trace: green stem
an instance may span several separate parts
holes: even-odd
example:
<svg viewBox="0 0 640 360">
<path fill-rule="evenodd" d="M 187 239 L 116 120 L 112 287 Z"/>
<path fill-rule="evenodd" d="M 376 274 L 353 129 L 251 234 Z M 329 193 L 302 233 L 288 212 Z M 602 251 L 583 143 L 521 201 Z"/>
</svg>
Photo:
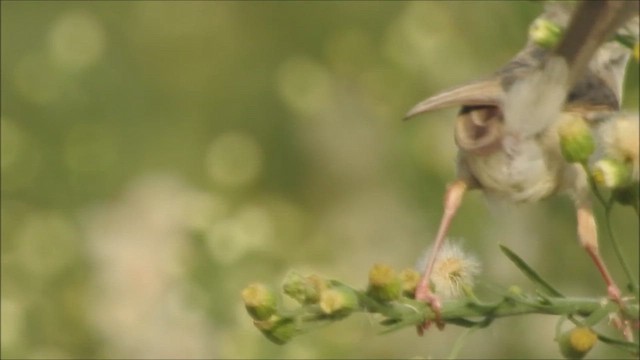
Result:
<svg viewBox="0 0 640 360">
<path fill-rule="evenodd" d="M 490 309 L 482 307 L 470 306 L 469 300 L 461 300 L 445 302 L 442 307 L 441 318 L 444 322 L 464 318 L 475 318 L 484 317 L 497 318 L 535 313 L 553 315 L 573 315 L 588 316 L 603 307 L 601 299 L 583 298 L 570 298 L 553 298 L 553 302 L 547 305 L 540 303 L 533 303 L 526 301 L 503 301 Z M 421 324 L 425 320 L 435 320 L 435 315 L 427 305 L 416 301 L 415 308 L 422 310 L 417 313 L 408 309 L 402 315 L 403 322 L 413 325 Z M 637 305 L 628 304 L 632 307 Z"/>
<path fill-rule="evenodd" d="M 605 209 L 605 225 L 609 237 L 613 246 L 616 255 L 630 283 L 631 289 L 636 297 L 640 297 L 638 285 L 635 280 L 629 267 L 623 256 L 619 245 L 612 231 L 610 223 L 610 217 L 611 209 L 614 203 L 613 196 L 608 203 L 603 197 L 593 179 L 590 175 L 587 164 L 583 162 L 581 164 L 587 176 L 588 182 L 592 190 L 596 197 Z"/>
<path fill-rule="evenodd" d="M 607 203 L 604 198 L 600 192 L 598 187 L 590 173 L 588 166 L 586 162 L 582 162 L 581 165 L 587 177 L 587 180 L 592 191 L 603 207 L 607 208 Z"/>
<path fill-rule="evenodd" d="M 623 255 L 619 245 L 613 233 L 611 226 L 611 211 L 613 207 L 614 201 L 613 197 L 605 207 L 605 223 L 607 232 L 613 246 L 614 251 L 627 277 L 631 287 L 632 291 L 637 298 L 640 297 L 638 286 L 630 269 Z"/>
<path fill-rule="evenodd" d="M 452 347 L 452 349 L 448 357 L 448 359 L 455 359 L 457 358 L 459 353 L 463 346 L 464 342 L 465 339 L 473 332 L 478 328 L 472 327 L 467 329 L 457 338 Z"/>
</svg>

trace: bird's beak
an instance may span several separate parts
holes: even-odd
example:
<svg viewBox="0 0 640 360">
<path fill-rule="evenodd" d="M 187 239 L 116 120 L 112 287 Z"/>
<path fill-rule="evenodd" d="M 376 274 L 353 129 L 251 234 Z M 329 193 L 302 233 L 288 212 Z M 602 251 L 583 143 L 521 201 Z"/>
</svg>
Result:
<svg viewBox="0 0 640 360">
<path fill-rule="evenodd" d="M 463 85 L 441 92 L 424 100 L 415 106 L 405 115 L 404 119 L 408 119 L 416 115 L 430 111 L 455 106 L 479 106 L 483 105 L 492 106 L 500 106 L 503 102 L 505 93 L 500 84 L 496 79 L 491 79 Z"/>
</svg>

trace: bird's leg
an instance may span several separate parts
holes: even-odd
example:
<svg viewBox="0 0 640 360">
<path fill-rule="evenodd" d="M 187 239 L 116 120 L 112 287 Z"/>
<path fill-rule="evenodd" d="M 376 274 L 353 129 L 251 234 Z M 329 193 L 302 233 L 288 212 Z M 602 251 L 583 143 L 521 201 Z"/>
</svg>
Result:
<svg viewBox="0 0 640 360">
<path fill-rule="evenodd" d="M 584 201 L 578 204 L 577 209 L 578 236 L 582 245 L 592 259 L 603 278 L 606 284 L 609 298 L 620 306 L 621 310 L 625 306 L 621 296 L 621 291 L 611 276 L 605 263 L 600 254 L 598 246 L 596 222 L 590 205 L 588 201 Z M 621 317 L 614 317 L 612 321 L 616 328 L 620 330 L 625 338 L 629 341 L 633 340 L 631 325 L 629 321 L 625 320 Z"/>
<path fill-rule="evenodd" d="M 606 284 L 609 298 L 617 303 L 622 307 L 624 306 L 621 296 L 621 291 L 611 276 L 606 265 L 601 257 L 598 246 L 596 222 L 590 205 L 587 201 L 583 201 L 577 204 L 577 215 L 578 235 L 581 245 L 587 252 L 592 259 L 603 278 Z"/>
<path fill-rule="evenodd" d="M 449 185 L 444 196 L 444 210 L 443 215 L 435 241 L 421 279 L 416 288 L 415 295 L 416 300 L 427 302 L 435 313 L 436 319 L 436 323 L 440 329 L 445 327 L 440 318 L 441 305 L 440 300 L 436 295 L 431 292 L 430 286 L 430 279 L 431 275 L 437 255 L 443 244 L 451 222 L 458 209 L 468 185 L 466 181 L 459 179 Z M 430 325 L 430 321 L 418 326 L 418 332 L 421 336 L 423 332 Z"/>
</svg>

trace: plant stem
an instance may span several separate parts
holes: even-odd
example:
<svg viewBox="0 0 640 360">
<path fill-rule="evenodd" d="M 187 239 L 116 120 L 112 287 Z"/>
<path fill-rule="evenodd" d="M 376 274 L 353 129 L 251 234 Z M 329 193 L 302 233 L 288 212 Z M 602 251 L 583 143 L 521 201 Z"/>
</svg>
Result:
<svg viewBox="0 0 640 360">
<path fill-rule="evenodd" d="M 602 195 L 599 190 L 599 189 L 594 180 L 590 174 L 587 163 L 582 161 L 581 165 L 587 177 L 587 180 L 592 191 L 603 207 L 607 208 L 607 203 Z"/>
<path fill-rule="evenodd" d="M 605 207 L 605 224 L 609 238 L 610 238 L 617 258 L 621 265 L 629 281 L 632 291 L 636 297 L 636 298 L 640 297 L 638 285 L 623 255 L 619 245 L 613 233 L 611 226 L 611 211 L 613 207 L 614 201 L 612 197 L 609 202 Z"/>
</svg>

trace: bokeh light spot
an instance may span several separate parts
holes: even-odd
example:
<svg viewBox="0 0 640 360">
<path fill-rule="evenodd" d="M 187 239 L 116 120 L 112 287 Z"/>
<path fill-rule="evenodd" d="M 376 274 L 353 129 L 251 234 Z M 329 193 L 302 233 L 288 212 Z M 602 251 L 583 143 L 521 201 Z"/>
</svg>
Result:
<svg viewBox="0 0 640 360">
<path fill-rule="evenodd" d="M 23 321 L 23 306 L 18 302 L 4 296 L 0 299 L 0 326 L 2 330 L 0 333 L 0 344 L 3 349 L 14 346 L 20 340 Z"/>
<path fill-rule="evenodd" d="M 206 228 L 213 222 L 223 218 L 227 214 L 229 206 L 228 201 L 221 195 L 217 193 L 212 193 L 201 191 L 195 191 L 185 199 L 186 203 L 185 210 L 185 219 L 190 229 L 196 229 L 201 230 Z"/>
<path fill-rule="evenodd" d="M 3 117 L 0 120 L 0 169 L 4 171 L 10 168 L 18 159 L 24 147 L 24 136 L 21 130 L 16 126 L 14 122 Z"/>
<path fill-rule="evenodd" d="M 104 53 L 106 42 L 106 36 L 103 27 L 92 14 L 84 11 L 73 11 L 66 13 L 59 17 L 52 27 L 49 34 L 49 45 L 50 55 L 55 64 L 60 65 L 67 69 L 83 69 L 97 62 Z"/>
<path fill-rule="evenodd" d="M 38 172 L 41 165 L 41 158 L 37 147 L 33 146 L 33 140 L 26 131 L 20 128 L 16 122 L 5 117 L 0 120 L 0 134 L 1 138 L 0 159 L 0 169 L 2 172 L 2 189 L 5 191 L 11 191 L 25 188 L 31 185 Z"/>
<path fill-rule="evenodd" d="M 260 173 L 262 167 L 263 157 L 262 150 L 256 141 L 249 135 L 237 132 L 230 132 L 221 135 L 210 144 L 206 157 L 206 170 L 213 181 L 218 184 L 224 186 L 234 187 L 246 185 L 256 180 Z"/>
<path fill-rule="evenodd" d="M 256 205 L 252 205 L 244 208 L 234 215 L 213 224 L 207 233 L 207 241 L 211 254 L 221 263 L 226 264 L 230 264 L 238 260 L 249 251 L 265 248 L 271 242 L 274 232 L 274 224 L 268 212 L 262 207 Z"/>
<path fill-rule="evenodd" d="M 284 102 L 295 111 L 304 115 L 311 115 L 320 113 L 327 105 L 331 100 L 332 87 L 330 75 L 326 69 L 319 64 L 305 57 L 294 57 L 285 61 L 281 66 L 278 72 L 277 83 L 277 89 Z"/>
<path fill-rule="evenodd" d="M 71 259 L 76 255 L 78 236 L 78 231 L 70 221 L 61 214 L 56 212 L 46 212 L 44 213 L 33 213 L 27 216 L 23 223 L 22 228 L 18 230 L 16 237 L 19 248 L 26 267 L 35 275 L 47 277 L 53 275 L 58 271 L 71 263 Z"/>
<path fill-rule="evenodd" d="M 87 123 L 80 123 L 75 125 L 68 131 L 65 141 L 65 160 L 72 173 L 77 174 L 82 174 L 91 173 L 106 176 L 110 170 L 116 167 L 118 159 L 118 147 L 115 140 L 115 136 L 105 124 Z"/>
<path fill-rule="evenodd" d="M 32 103 L 39 105 L 47 105 L 59 99 L 62 94 L 60 90 L 64 79 L 60 71 L 53 66 L 41 53 L 31 53 L 24 56 L 17 64 L 13 74 L 15 86 L 19 94 Z"/>
</svg>

